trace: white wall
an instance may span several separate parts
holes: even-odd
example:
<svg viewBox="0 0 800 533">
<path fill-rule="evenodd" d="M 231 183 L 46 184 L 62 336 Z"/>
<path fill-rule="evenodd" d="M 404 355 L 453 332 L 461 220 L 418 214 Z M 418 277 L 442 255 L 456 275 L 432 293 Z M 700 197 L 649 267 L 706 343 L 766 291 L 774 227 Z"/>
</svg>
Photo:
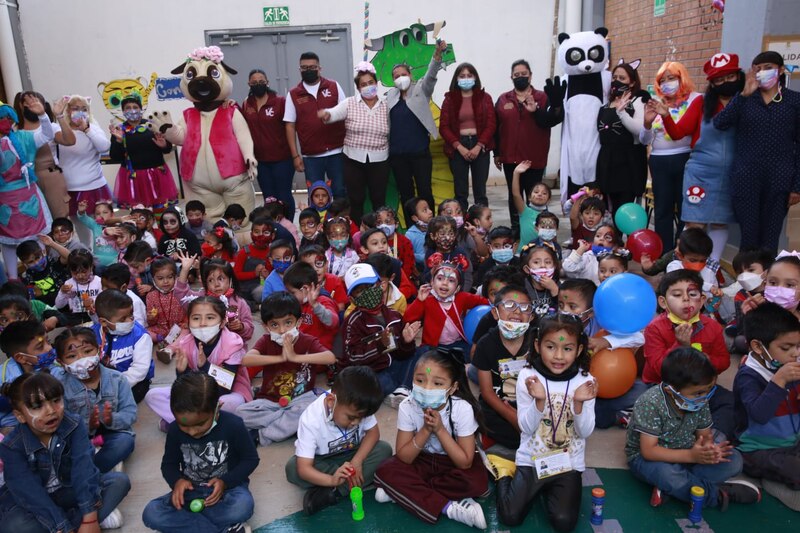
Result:
<svg viewBox="0 0 800 533">
<path fill-rule="evenodd" d="M 236 0 L 144 0 L 128 5 L 100 0 L 81 0 L 77 2 L 55 2 L 51 0 L 26 0 L 20 7 L 23 38 L 33 87 L 51 100 L 62 94 L 78 93 L 95 98 L 92 110 L 98 122 L 105 127 L 111 117 L 102 105 L 96 88 L 98 83 L 126 77 L 149 77 L 153 71 L 164 77 L 195 47 L 204 46 L 204 30 L 262 27 L 262 7 L 274 5 L 289 5 L 292 26 L 350 23 L 353 40 L 353 65 L 361 59 L 364 16 L 362 1 Z M 510 89 L 510 63 L 519 58 L 526 58 L 532 65 L 535 87 L 541 88 L 550 72 L 554 0 L 509 0 L 501 3 L 482 0 L 407 0 L 400 2 L 373 0 L 370 6 L 370 36 L 377 37 L 408 26 L 421 17 L 423 24 L 445 19 L 448 23 L 439 36 L 453 44 L 457 61 L 470 61 L 476 66 L 487 89 L 493 97 Z M 149 109 L 179 112 L 188 106 L 185 100 L 160 102 L 151 92 Z M 441 77 L 433 99 L 440 104 L 453 70 L 452 66 Z M 548 169 L 553 172 L 557 167 L 558 130 L 553 131 L 553 144 Z"/>
</svg>

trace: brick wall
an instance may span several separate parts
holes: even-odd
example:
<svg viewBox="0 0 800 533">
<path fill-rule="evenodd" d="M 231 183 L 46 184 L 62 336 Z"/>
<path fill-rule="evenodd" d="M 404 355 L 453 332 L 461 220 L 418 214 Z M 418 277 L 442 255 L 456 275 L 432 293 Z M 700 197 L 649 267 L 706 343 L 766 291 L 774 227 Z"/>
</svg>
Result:
<svg viewBox="0 0 800 533">
<path fill-rule="evenodd" d="M 680 61 L 686 66 L 699 91 L 704 92 L 706 84 L 701 67 L 711 56 L 720 51 L 722 27 L 722 14 L 712 9 L 710 0 L 667 0 L 665 15 L 654 17 L 654 0 L 606 0 L 605 25 L 609 30 L 608 37 L 611 41 L 611 65 L 615 65 L 621 57 L 628 61 L 639 58 L 643 61 L 638 70 L 643 88 L 654 83 L 655 73 L 664 61 Z"/>
</svg>

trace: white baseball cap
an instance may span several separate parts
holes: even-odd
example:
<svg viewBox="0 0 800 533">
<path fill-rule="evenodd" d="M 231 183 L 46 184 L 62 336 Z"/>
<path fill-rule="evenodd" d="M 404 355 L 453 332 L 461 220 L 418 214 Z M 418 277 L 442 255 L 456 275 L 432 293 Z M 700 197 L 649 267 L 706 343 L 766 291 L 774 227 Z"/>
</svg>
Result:
<svg viewBox="0 0 800 533">
<path fill-rule="evenodd" d="M 352 292 L 353 289 L 362 284 L 368 284 L 372 285 L 380 280 L 373 266 L 365 263 L 359 263 L 350 267 L 345 274 L 344 279 L 348 295 Z"/>
</svg>

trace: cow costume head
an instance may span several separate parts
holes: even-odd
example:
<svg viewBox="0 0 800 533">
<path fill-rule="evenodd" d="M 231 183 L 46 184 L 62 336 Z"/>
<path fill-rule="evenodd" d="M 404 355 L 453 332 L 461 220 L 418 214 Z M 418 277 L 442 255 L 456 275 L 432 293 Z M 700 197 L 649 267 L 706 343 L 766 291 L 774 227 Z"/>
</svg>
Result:
<svg viewBox="0 0 800 533">
<path fill-rule="evenodd" d="M 186 98 L 193 102 L 200 104 L 214 102 L 220 102 L 228 99 L 232 91 L 232 80 L 230 75 L 234 75 L 238 72 L 224 63 L 224 54 L 218 46 L 195 48 L 189 55 L 184 62 L 170 72 L 175 75 L 181 75 L 180 87 Z"/>
</svg>

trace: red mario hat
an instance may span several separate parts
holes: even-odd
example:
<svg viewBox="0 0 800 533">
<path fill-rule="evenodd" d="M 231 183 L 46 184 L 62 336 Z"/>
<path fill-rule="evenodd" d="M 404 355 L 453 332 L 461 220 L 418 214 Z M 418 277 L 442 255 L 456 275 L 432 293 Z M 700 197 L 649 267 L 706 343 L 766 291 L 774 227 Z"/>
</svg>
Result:
<svg viewBox="0 0 800 533">
<path fill-rule="evenodd" d="M 709 80 L 729 74 L 738 72 L 740 70 L 739 63 L 739 58 L 737 54 L 717 53 L 709 60 L 704 65 L 703 70 Z"/>
</svg>

